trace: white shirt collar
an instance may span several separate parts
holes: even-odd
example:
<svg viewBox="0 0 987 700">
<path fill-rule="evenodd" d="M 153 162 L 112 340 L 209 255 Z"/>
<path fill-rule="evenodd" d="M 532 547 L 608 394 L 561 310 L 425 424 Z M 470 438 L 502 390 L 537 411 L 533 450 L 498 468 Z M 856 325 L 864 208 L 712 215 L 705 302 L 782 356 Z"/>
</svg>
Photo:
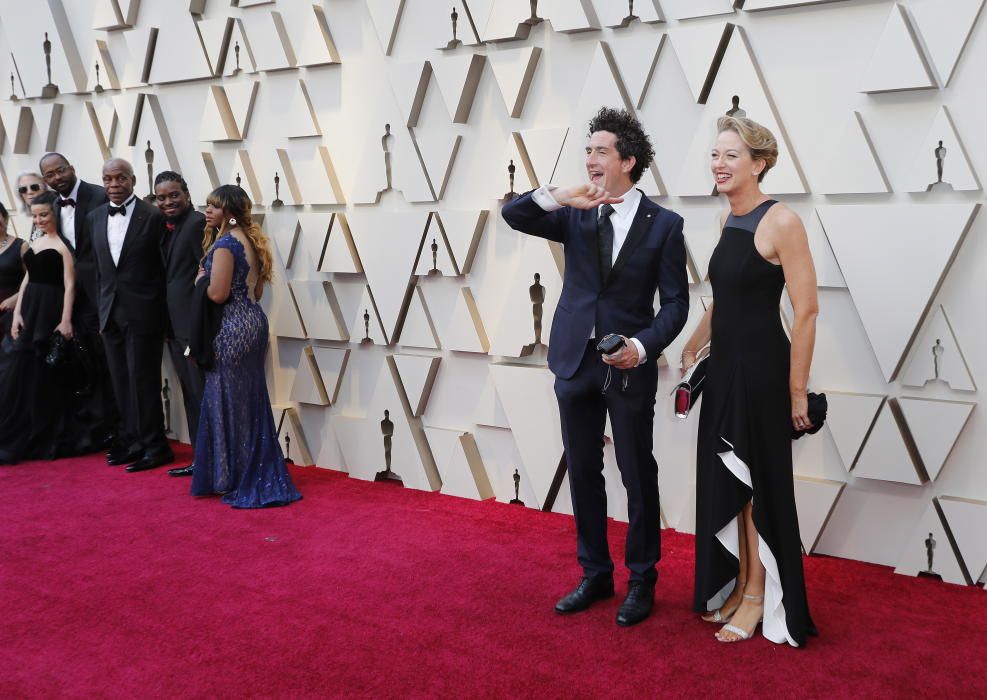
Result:
<svg viewBox="0 0 987 700">
<path fill-rule="evenodd" d="M 623 220 L 635 214 L 641 200 L 641 192 L 635 187 L 633 187 L 621 196 L 623 201 L 612 205 L 616 216 Z"/>
<path fill-rule="evenodd" d="M 62 200 L 71 199 L 77 202 L 78 198 L 78 194 L 80 187 L 81 181 L 77 176 L 76 182 L 71 192 L 67 197 L 60 195 Z"/>
<path fill-rule="evenodd" d="M 129 215 L 133 209 L 131 205 L 137 198 L 136 194 L 132 194 L 125 202 L 120 205 L 116 205 L 111 201 L 109 202 L 109 206 L 117 207 L 118 206 L 123 206 L 127 208 L 125 214 Z"/>
</svg>

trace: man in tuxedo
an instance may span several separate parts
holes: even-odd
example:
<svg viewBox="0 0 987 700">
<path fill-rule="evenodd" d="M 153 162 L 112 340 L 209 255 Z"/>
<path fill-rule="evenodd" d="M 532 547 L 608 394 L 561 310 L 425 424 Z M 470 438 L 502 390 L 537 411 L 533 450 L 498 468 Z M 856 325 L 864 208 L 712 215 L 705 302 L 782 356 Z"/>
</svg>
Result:
<svg viewBox="0 0 987 700">
<path fill-rule="evenodd" d="M 165 230 L 161 246 L 165 269 L 167 311 L 166 342 L 171 359 L 179 378 L 191 443 L 195 446 L 204 386 L 204 372 L 186 352 L 190 338 L 190 312 L 193 306 L 194 281 L 203 255 L 202 245 L 206 224 L 204 214 L 194 210 L 186 181 L 180 174 L 172 171 L 163 171 L 156 176 L 154 184 L 156 203 L 165 218 Z M 192 464 L 168 471 L 171 476 L 192 476 Z"/>
<path fill-rule="evenodd" d="M 108 201 L 105 190 L 101 186 L 85 182 L 78 178 L 74 168 L 62 153 L 50 152 L 41 157 L 39 169 L 47 185 L 59 195 L 54 207 L 59 234 L 67 244 L 75 257 L 76 283 L 72 321 L 76 336 L 83 342 L 93 360 L 92 394 L 88 407 L 93 414 L 94 429 L 107 434 L 117 420 L 117 412 L 99 330 L 97 299 L 96 263 L 85 222 L 88 213 Z"/>
<path fill-rule="evenodd" d="M 607 540 L 607 503 L 603 473 L 603 438 L 606 416 L 610 415 L 617 461 L 627 494 L 629 519 L 625 564 L 631 572 L 627 596 L 616 617 L 618 625 L 629 626 L 645 620 L 652 610 L 660 550 L 660 526 L 657 464 L 652 453 L 654 409 L 660 353 L 685 326 L 689 305 L 682 217 L 651 202 L 635 185 L 655 155 L 641 124 L 626 111 L 604 108 L 590 121 L 586 163 L 589 183 L 567 187 L 546 186 L 506 203 L 501 213 L 512 229 L 564 244 L 565 264 L 564 282 L 552 324 L 548 355 L 549 367 L 556 377 L 555 386 L 577 530 L 577 556 L 585 574 L 576 589 L 557 602 L 555 611 L 564 615 L 587 609 L 594 601 L 614 596 L 613 571 Z M 625 343 L 619 351 L 603 356 L 595 347 L 608 334 L 618 334 Z M 656 290 L 661 304 L 657 315 L 653 309 Z"/>
<path fill-rule="evenodd" d="M 138 472 L 170 463 L 174 456 L 165 436 L 160 392 L 163 339 L 166 320 L 165 275 L 161 247 L 166 219 L 158 208 L 136 197 L 133 192 L 137 181 L 132 166 L 127 160 L 115 158 L 103 164 L 102 179 L 109 201 L 89 213 L 86 220 L 97 266 L 99 323 L 114 390 L 121 415 L 115 443 L 106 458 L 110 465 L 128 464 L 127 472 Z"/>
</svg>

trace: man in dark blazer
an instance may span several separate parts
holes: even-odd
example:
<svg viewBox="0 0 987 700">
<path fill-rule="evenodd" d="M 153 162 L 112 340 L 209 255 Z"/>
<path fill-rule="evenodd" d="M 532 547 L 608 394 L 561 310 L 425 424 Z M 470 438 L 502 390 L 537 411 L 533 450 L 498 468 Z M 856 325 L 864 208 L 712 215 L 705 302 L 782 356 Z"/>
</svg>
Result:
<svg viewBox="0 0 987 700">
<path fill-rule="evenodd" d="M 628 594 L 615 619 L 623 627 L 643 621 L 652 610 L 660 547 L 660 525 L 657 465 L 652 452 L 654 410 L 660 353 L 685 326 L 689 305 L 682 217 L 653 203 L 634 187 L 655 153 L 639 122 L 625 111 L 604 108 L 590 121 L 586 165 L 590 183 L 563 188 L 546 186 L 506 203 L 501 214 L 513 229 L 564 244 L 565 278 L 552 325 L 547 357 L 554 376 L 577 531 L 577 555 L 585 575 L 575 590 L 557 602 L 556 613 L 567 614 L 587 609 L 594 601 L 614 596 L 613 571 L 607 540 L 607 503 L 603 473 L 603 435 L 607 412 L 610 416 L 618 466 L 627 492 L 629 520 L 625 562 L 630 572 Z M 608 333 L 622 336 L 625 345 L 619 351 L 603 356 L 595 347 Z M 653 311 L 656 290 L 660 300 L 659 312 Z"/>
<path fill-rule="evenodd" d="M 89 212 L 108 201 L 105 190 L 101 186 L 85 182 L 78 178 L 75 169 L 63 154 L 49 151 L 39 161 L 39 169 L 47 185 L 60 195 L 54 207 L 55 219 L 59 234 L 67 244 L 75 257 L 76 283 L 72 321 L 76 336 L 85 344 L 93 361 L 92 394 L 88 408 L 93 413 L 94 430 L 108 434 L 117 422 L 117 411 L 99 331 L 97 297 L 96 263 L 85 221 Z"/>
<path fill-rule="evenodd" d="M 204 371 L 185 353 L 189 346 L 191 309 L 193 308 L 194 283 L 203 254 L 202 245 L 206 224 L 204 215 L 193 209 L 187 183 L 180 174 L 172 171 L 163 171 L 156 176 L 154 186 L 156 203 L 165 217 L 165 232 L 161 246 L 165 269 L 167 310 L 166 341 L 170 356 L 180 381 L 190 440 L 195 446 L 204 386 Z M 169 470 L 171 476 L 191 476 L 192 465 Z"/>
<path fill-rule="evenodd" d="M 166 220 L 158 208 L 136 197 L 133 193 L 136 181 L 131 163 L 115 157 L 103 165 L 102 178 L 109 202 L 91 211 L 86 220 L 97 266 L 99 323 L 114 390 L 121 415 L 116 442 L 106 457 L 109 464 L 129 464 L 126 471 L 133 472 L 154 468 L 172 462 L 173 455 L 165 435 L 160 393 L 163 340 L 166 321 L 165 276 L 161 247 Z"/>
</svg>

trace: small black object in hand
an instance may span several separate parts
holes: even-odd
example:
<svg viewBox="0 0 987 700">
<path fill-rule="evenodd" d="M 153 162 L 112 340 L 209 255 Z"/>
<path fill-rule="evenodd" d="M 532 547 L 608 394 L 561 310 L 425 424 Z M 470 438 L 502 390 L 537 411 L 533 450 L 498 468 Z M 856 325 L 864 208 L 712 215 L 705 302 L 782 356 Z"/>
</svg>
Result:
<svg viewBox="0 0 987 700">
<path fill-rule="evenodd" d="M 615 334 L 608 334 L 598 342 L 596 349 L 603 354 L 610 355 L 615 353 L 625 346 L 625 342 L 622 336 Z"/>
<path fill-rule="evenodd" d="M 807 397 L 808 401 L 808 407 L 807 414 L 812 426 L 804 430 L 798 430 L 793 428 L 792 435 L 792 440 L 797 440 L 805 434 L 814 434 L 820 430 L 825 422 L 828 406 L 827 399 L 825 394 L 816 394 L 810 392 Z"/>
<path fill-rule="evenodd" d="M 66 339 L 59 331 L 55 331 L 50 339 L 49 350 L 45 357 L 45 363 L 50 367 L 55 367 L 63 363 L 67 359 L 68 343 Z"/>
</svg>

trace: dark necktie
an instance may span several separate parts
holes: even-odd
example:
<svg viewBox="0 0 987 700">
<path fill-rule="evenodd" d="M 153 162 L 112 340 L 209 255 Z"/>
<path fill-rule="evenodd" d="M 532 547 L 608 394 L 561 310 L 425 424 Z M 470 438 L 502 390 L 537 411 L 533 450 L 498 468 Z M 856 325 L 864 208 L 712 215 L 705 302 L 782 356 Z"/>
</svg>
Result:
<svg viewBox="0 0 987 700">
<path fill-rule="evenodd" d="M 614 230 L 610 217 L 615 211 L 611 204 L 604 204 L 600 210 L 600 215 L 597 223 L 598 233 L 598 241 L 600 261 L 600 272 L 602 281 L 605 283 L 612 269 L 612 259 L 614 240 Z"/>
<path fill-rule="evenodd" d="M 76 208 L 76 201 L 70 198 L 66 198 L 61 200 L 61 207 L 71 207 Z"/>
<path fill-rule="evenodd" d="M 126 215 L 126 204 L 123 204 L 118 207 L 114 207 L 111 203 L 108 208 L 109 216 L 118 215 Z"/>
</svg>

